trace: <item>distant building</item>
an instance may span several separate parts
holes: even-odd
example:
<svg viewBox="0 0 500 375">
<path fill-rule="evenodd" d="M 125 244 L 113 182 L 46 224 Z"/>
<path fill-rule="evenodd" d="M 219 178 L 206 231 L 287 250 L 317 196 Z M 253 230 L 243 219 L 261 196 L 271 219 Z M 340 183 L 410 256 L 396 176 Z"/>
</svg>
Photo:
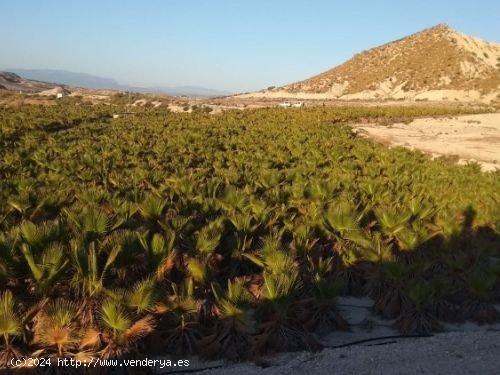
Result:
<svg viewBox="0 0 500 375">
<path fill-rule="evenodd" d="M 290 102 L 286 101 L 279 104 L 278 106 L 282 108 L 300 108 L 304 106 L 304 103 L 302 102 Z"/>
<path fill-rule="evenodd" d="M 60 99 L 63 98 L 63 93 L 57 93 L 56 95 L 56 99 Z"/>
</svg>

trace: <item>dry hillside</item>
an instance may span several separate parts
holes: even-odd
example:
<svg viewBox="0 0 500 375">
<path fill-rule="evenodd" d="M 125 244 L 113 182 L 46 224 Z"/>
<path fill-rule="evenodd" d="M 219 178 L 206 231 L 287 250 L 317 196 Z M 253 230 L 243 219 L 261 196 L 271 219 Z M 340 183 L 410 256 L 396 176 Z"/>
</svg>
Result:
<svg viewBox="0 0 500 375">
<path fill-rule="evenodd" d="M 488 101 L 497 100 L 500 83 L 500 44 L 487 42 L 458 32 L 445 25 L 438 25 L 401 39 L 360 53 L 343 64 L 309 79 L 271 90 L 265 90 L 250 95 L 271 97 L 325 99 L 398 99 L 461 100 L 472 101 L 477 100 Z"/>
<path fill-rule="evenodd" d="M 16 74 L 9 72 L 4 72 L 0 71 L 0 89 L 25 93 L 37 93 L 46 90 L 54 89 L 55 85 L 50 83 L 32 80 L 22 78 Z"/>
</svg>

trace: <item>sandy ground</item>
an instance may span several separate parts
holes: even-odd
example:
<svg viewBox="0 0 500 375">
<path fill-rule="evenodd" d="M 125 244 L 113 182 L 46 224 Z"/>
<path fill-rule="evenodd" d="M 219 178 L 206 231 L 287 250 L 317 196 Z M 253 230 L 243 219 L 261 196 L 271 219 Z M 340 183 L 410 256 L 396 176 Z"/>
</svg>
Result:
<svg viewBox="0 0 500 375">
<path fill-rule="evenodd" d="M 338 306 L 341 314 L 349 323 L 352 329 L 348 332 L 333 332 L 319 339 L 326 348 L 316 353 L 305 352 L 291 353 L 284 353 L 271 357 L 263 358 L 256 363 L 251 362 L 237 363 L 226 363 L 222 361 L 203 362 L 191 357 L 188 372 L 218 375 L 239 374 L 243 375 L 258 374 L 389 374 L 497 374 L 500 367 L 500 324 L 478 326 L 473 323 L 459 324 L 443 324 L 442 332 L 431 337 L 419 338 L 386 338 L 399 335 L 392 327 L 393 321 L 381 319 L 371 313 L 373 301 L 368 298 L 340 297 Z M 157 374 L 182 373 L 179 368 L 157 370 Z M 355 342 L 368 339 L 371 341 L 360 343 Z"/>
<path fill-rule="evenodd" d="M 246 99 L 250 98 L 273 99 L 315 100 L 338 100 L 346 102 L 354 100 L 370 100 L 374 101 L 387 99 L 398 100 L 405 99 L 409 101 L 438 101 L 447 102 L 480 103 L 490 103 L 498 100 L 498 91 L 484 95 L 480 92 L 476 90 L 455 90 L 447 89 L 416 91 L 403 91 L 402 87 L 405 83 L 395 86 L 385 87 L 384 82 L 381 82 L 378 88 L 373 90 L 367 90 L 350 94 L 339 95 L 336 89 L 332 91 L 322 93 L 300 92 L 289 92 L 283 89 L 279 90 L 267 90 L 234 96 L 237 98 Z"/>
<path fill-rule="evenodd" d="M 402 146 L 414 149 L 418 149 L 435 156 L 454 155 L 460 157 L 460 163 L 465 163 L 469 161 L 477 161 L 485 172 L 500 169 L 500 112 L 491 114 L 469 115 L 450 118 L 429 118 L 417 119 L 409 124 L 398 123 L 387 126 L 372 124 L 361 124 L 352 126 L 355 132 L 390 146 Z"/>
</svg>

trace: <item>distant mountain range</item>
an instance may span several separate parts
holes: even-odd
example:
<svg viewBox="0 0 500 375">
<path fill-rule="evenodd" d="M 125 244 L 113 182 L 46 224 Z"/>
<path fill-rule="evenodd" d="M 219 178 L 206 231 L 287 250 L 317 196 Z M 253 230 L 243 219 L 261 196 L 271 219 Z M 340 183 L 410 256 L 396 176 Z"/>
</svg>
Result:
<svg viewBox="0 0 500 375">
<path fill-rule="evenodd" d="M 41 69 L 9 69 L 2 70 L 14 73 L 26 79 L 65 85 L 94 89 L 106 89 L 127 91 L 147 93 L 161 93 L 178 96 L 203 97 L 211 97 L 226 96 L 232 94 L 229 92 L 194 86 L 187 86 L 169 87 L 165 86 L 145 87 L 139 87 L 124 85 L 113 79 L 96 76 L 84 73 L 77 73 L 63 70 Z"/>
</svg>

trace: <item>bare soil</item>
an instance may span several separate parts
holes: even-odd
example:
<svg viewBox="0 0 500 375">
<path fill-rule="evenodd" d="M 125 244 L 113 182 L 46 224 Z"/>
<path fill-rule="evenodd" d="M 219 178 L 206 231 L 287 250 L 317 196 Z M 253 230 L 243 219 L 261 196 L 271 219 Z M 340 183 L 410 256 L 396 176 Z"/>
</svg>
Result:
<svg viewBox="0 0 500 375">
<path fill-rule="evenodd" d="M 478 162 L 484 171 L 491 171 L 500 169 L 500 113 L 492 113 L 490 114 L 470 115 L 448 118 L 427 118 L 417 119 L 409 124 L 398 123 L 387 126 L 376 124 L 358 124 L 353 126 L 353 130 L 358 134 L 375 140 L 391 147 L 400 146 L 417 149 L 435 156 L 456 156 L 459 163 L 466 163 L 472 161 Z"/>
</svg>

